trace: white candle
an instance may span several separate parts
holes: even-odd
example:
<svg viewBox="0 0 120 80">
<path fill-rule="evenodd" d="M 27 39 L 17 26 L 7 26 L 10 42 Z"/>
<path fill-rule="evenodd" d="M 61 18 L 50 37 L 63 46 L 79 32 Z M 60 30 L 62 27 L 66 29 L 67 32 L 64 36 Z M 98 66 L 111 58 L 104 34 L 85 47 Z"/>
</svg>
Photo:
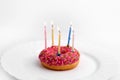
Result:
<svg viewBox="0 0 120 80">
<path fill-rule="evenodd" d="M 72 51 L 74 51 L 74 30 L 72 30 Z"/>
</svg>

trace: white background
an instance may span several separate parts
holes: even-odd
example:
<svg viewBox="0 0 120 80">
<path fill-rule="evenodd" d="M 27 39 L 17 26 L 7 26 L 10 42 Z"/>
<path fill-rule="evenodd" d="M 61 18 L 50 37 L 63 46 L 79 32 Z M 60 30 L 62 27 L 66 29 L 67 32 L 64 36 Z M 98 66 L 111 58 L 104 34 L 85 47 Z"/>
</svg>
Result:
<svg viewBox="0 0 120 80">
<path fill-rule="evenodd" d="M 61 27 L 63 39 L 66 39 L 66 36 L 68 32 L 68 27 L 70 22 L 72 21 L 75 31 L 75 37 L 76 41 L 80 41 L 84 40 L 87 42 L 93 43 L 95 45 L 100 45 L 109 53 L 119 61 L 120 61 L 119 56 L 120 58 L 120 1 L 118 0 L 0 0 L 0 55 L 10 47 L 22 42 L 37 40 L 43 39 L 43 23 L 46 22 L 47 24 L 48 35 L 48 39 L 50 39 L 50 24 L 51 20 L 54 21 L 55 25 L 59 25 Z M 0 80 L 14 80 L 14 79 L 4 72 L 0 66 Z M 119 75 L 120 71 L 118 74 Z"/>
</svg>

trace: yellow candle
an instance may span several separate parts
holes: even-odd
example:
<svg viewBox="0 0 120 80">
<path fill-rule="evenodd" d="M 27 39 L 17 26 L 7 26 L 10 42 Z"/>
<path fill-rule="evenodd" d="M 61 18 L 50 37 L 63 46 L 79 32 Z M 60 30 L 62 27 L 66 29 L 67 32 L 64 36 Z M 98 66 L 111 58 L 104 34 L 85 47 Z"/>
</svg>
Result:
<svg viewBox="0 0 120 80">
<path fill-rule="evenodd" d="M 58 39 L 58 54 L 60 54 L 60 47 L 61 37 L 61 33 L 59 28 L 58 31 L 59 32 Z"/>
<path fill-rule="evenodd" d="M 52 47 L 54 44 L 54 27 L 52 23 Z"/>
</svg>

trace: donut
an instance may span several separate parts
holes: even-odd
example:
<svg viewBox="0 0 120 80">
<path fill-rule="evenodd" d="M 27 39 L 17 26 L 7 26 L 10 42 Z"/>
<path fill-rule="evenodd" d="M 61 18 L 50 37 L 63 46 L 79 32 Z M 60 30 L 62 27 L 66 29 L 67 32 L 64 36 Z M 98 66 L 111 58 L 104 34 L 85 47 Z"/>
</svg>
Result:
<svg viewBox="0 0 120 80">
<path fill-rule="evenodd" d="M 78 64 L 80 60 L 80 54 L 75 48 L 73 52 L 72 47 L 62 46 L 60 48 L 60 53 L 58 56 L 58 46 L 50 46 L 52 47 L 48 47 L 48 48 L 41 51 L 39 55 L 39 59 L 41 64 L 46 68 L 53 70 L 59 70 L 57 71 L 65 70 L 69 70 L 75 68 Z"/>
</svg>

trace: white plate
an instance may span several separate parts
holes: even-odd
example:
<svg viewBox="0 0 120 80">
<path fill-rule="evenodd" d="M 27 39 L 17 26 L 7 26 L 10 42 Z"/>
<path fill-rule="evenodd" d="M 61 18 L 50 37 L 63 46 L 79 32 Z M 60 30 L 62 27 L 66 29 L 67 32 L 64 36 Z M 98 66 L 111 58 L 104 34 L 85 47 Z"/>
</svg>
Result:
<svg viewBox="0 0 120 80">
<path fill-rule="evenodd" d="M 120 75 L 116 76 L 115 76 L 107 80 L 120 80 Z"/>
<path fill-rule="evenodd" d="M 1 64 L 4 69 L 11 75 L 17 78 L 17 79 L 24 80 L 58 80 L 103 80 L 107 79 L 113 75 L 114 72 L 115 74 L 116 67 L 115 69 L 116 64 L 114 64 L 114 60 L 109 56 L 109 58 L 105 53 L 101 53 L 100 56 L 98 51 L 98 53 L 95 51 L 86 53 L 87 51 L 86 52 L 80 51 L 81 57 L 80 56 L 81 61 L 79 65 L 74 69 L 66 71 L 57 71 L 49 70 L 41 66 L 39 62 L 38 57 L 39 53 L 44 47 L 43 41 L 39 42 L 33 42 L 22 44 L 19 45 L 12 48 L 5 53 L 1 58 Z M 83 49 L 83 50 L 85 49 L 84 47 L 80 47 L 80 50 Z M 75 47 L 78 49 L 79 49 L 79 47 Z"/>
</svg>

